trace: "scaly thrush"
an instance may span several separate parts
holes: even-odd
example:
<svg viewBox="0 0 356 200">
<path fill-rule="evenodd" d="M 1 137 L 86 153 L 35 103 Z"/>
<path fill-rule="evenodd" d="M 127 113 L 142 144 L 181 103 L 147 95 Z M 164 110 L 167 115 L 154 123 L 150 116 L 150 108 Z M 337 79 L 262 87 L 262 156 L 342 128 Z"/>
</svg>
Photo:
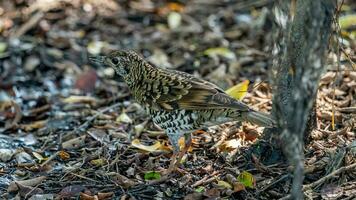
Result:
<svg viewBox="0 0 356 200">
<path fill-rule="evenodd" d="M 114 51 L 106 56 L 102 56 L 90 57 L 90 60 L 96 63 L 112 67 L 119 75 L 123 77 L 136 101 L 144 107 L 152 118 L 153 122 L 160 126 L 166 133 L 173 147 L 173 154 L 170 165 L 166 173 L 168 174 L 175 170 L 181 159 L 189 147 L 191 140 L 191 133 L 207 125 L 224 123 L 230 121 L 239 121 L 243 120 L 267 127 L 274 127 L 275 121 L 268 115 L 254 110 L 245 104 L 227 95 L 224 91 L 214 84 L 191 75 L 184 72 L 167 69 L 158 68 L 150 64 L 133 51 L 121 51 Z M 185 135 L 185 148 L 179 153 L 179 147 L 178 140 Z"/>
</svg>

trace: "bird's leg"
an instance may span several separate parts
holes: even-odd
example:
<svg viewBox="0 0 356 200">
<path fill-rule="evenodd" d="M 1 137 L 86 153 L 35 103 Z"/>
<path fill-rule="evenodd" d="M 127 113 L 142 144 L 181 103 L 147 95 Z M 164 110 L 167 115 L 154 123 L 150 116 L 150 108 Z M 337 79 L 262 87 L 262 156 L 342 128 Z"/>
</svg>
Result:
<svg viewBox="0 0 356 200">
<path fill-rule="evenodd" d="M 177 163 L 176 161 L 176 165 L 177 167 L 180 163 L 183 157 L 188 150 L 192 143 L 192 137 L 191 133 L 188 133 L 184 135 L 185 137 L 185 145 L 183 149 L 184 150 L 181 150 L 178 156 Z"/>
<path fill-rule="evenodd" d="M 170 164 L 168 169 L 163 172 L 163 174 L 168 175 L 172 173 L 172 172 L 176 170 L 177 164 L 177 156 L 179 152 L 180 148 L 179 147 L 179 143 L 178 143 L 180 136 L 179 134 L 167 134 L 173 148 L 173 154 L 171 158 Z"/>
<path fill-rule="evenodd" d="M 177 157 L 177 153 L 172 152 L 174 153 L 173 154 L 171 158 L 169 168 L 163 172 L 163 174 L 168 175 L 172 173 L 174 170 L 175 172 L 176 167 Z"/>
</svg>

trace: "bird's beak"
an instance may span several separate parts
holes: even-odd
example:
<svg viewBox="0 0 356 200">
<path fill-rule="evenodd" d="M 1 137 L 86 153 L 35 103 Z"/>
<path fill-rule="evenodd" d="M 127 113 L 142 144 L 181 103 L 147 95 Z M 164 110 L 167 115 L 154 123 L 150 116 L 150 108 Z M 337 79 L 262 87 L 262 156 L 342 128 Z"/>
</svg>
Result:
<svg viewBox="0 0 356 200">
<path fill-rule="evenodd" d="M 96 64 L 103 65 L 106 63 L 104 62 L 106 57 L 104 56 L 89 56 L 89 61 Z"/>
</svg>

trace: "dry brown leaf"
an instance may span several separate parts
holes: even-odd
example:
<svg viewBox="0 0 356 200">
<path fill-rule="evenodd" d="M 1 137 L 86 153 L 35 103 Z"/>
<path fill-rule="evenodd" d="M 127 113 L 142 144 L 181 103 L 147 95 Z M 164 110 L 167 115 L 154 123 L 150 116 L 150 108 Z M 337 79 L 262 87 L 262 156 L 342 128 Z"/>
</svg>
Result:
<svg viewBox="0 0 356 200">
<path fill-rule="evenodd" d="M 331 83 L 334 79 L 336 75 L 336 73 L 334 72 L 328 72 L 321 78 L 320 83 L 321 84 L 327 84 Z"/>
<path fill-rule="evenodd" d="M 244 190 L 245 190 L 245 188 L 244 184 L 240 183 L 241 182 L 237 182 L 233 184 L 234 188 L 234 192 L 238 192 Z"/>
<path fill-rule="evenodd" d="M 45 176 L 40 176 L 38 177 L 26 180 L 16 181 L 11 182 L 7 190 L 9 192 L 14 192 L 18 190 L 19 189 L 17 185 L 19 184 L 23 186 L 28 186 L 33 187 L 39 184 L 43 181 L 47 179 L 47 177 Z"/>
<path fill-rule="evenodd" d="M 130 179 L 120 174 L 116 173 L 111 177 L 113 177 L 113 181 L 114 181 L 121 186 L 125 188 L 129 188 L 137 184 L 137 183 Z"/>
<path fill-rule="evenodd" d="M 99 199 L 100 200 L 110 199 L 114 196 L 114 192 L 109 192 L 103 193 L 99 192 L 97 195 Z"/>
<path fill-rule="evenodd" d="M 62 198 L 64 198 L 62 199 L 77 197 L 79 193 L 80 193 L 86 190 L 86 187 L 85 187 L 81 185 L 72 185 L 68 186 L 64 188 L 59 192 L 59 196 L 57 197 Z"/>
<path fill-rule="evenodd" d="M 213 189 L 209 189 L 203 193 L 203 195 L 210 198 L 215 197 L 219 197 L 220 195 L 220 193 L 219 189 L 215 188 L 211 188 Z"/>
<path fill-rule="evenodd" d="M 42 189 L 29 186 L 26 186 L 21 184 L 17 182 L 16 181 L 17 188 L 18 186 L 18 191 L 21 197 L 29 197 L 36 194 L 42 194 L 43 192 L 43 190 Z"/>
<path fill-rule="evenodd" d="M 184 200 L 202 200 L 203 198 L 203 194 L 196 192 L 189 194 L 184 197 Z"/>
<path fill-rule="evenodd" d="M 39 129 L 45 127 L 47 123 L 47 120 L 39 120 L 41 121 L 37 121 L 33 122 L 34 123 L 20 125 L 20 128 L 24 129 L 26 131 L 31 131 L 35 129 Z"/>
<path fill-rule="evenodd" d="M 96 195 L 93 196 L 82 192 L 80 192 L 80 200 L 99 200 L 98 196 Z"/>
<path fill-rule="evenodd" d="M 96 82 L 98 78 L 96 71 L 93 69 L 91 68 L 86 71 L 82 73 L 78 76 L 75 84 L 75 88 L 80 90 L 86 93 L 88 92 L 92 92 L 95 88 Z"/>
<path fill-rule="evenodd" d="M 62 144 L 63 149 L 75 149 L 81 147 L 85 145 L 85 141 L 86 135 L 85 135 L 75 138 L 72 139 L 64 142 Z"/>
</svg>

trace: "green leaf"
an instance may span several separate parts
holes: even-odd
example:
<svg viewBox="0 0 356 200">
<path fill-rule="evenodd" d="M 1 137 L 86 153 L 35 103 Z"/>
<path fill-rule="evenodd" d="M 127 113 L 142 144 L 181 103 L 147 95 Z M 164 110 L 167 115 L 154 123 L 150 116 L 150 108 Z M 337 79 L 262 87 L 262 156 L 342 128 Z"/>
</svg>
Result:
<svg viewBox="0 0 356 200">
<path fill-rule="evenodd" d="M 194 192 L 203 193 L 201 192 L 205 191 L 205 187 L 201 186 L 200 186 L 194 190 L 196 191 Z"/>
<path fill-rule="evenodd" d="M 5 51 L 7 48 L 7 43 L 1 42 L 0 43 L 0 54 L 4 52 L 5 52 Z"/>
<path fill-rule="evenodd" d="M 241 182 L 245 187 L 254 188 L 255 186 L 255 181 L 256 183 L 255 179 L 252 174 L 246 171 L 243 171 L 237 178 L 239 182 Z"/>
<path fill-rule="evenodd" d="M 161 176 L 159 172 L 152 171 L 147 172 L 145 173 L 144 178 L 146 180 L 158 180 L 162 177 Z"/>
<path fill-rule="evenodd" d="M 222 188 L 232 189 L 233 188 L 231 184 L 225 181 L 219 180 L 217 185 L 221 187 Z"/>
</svg>

